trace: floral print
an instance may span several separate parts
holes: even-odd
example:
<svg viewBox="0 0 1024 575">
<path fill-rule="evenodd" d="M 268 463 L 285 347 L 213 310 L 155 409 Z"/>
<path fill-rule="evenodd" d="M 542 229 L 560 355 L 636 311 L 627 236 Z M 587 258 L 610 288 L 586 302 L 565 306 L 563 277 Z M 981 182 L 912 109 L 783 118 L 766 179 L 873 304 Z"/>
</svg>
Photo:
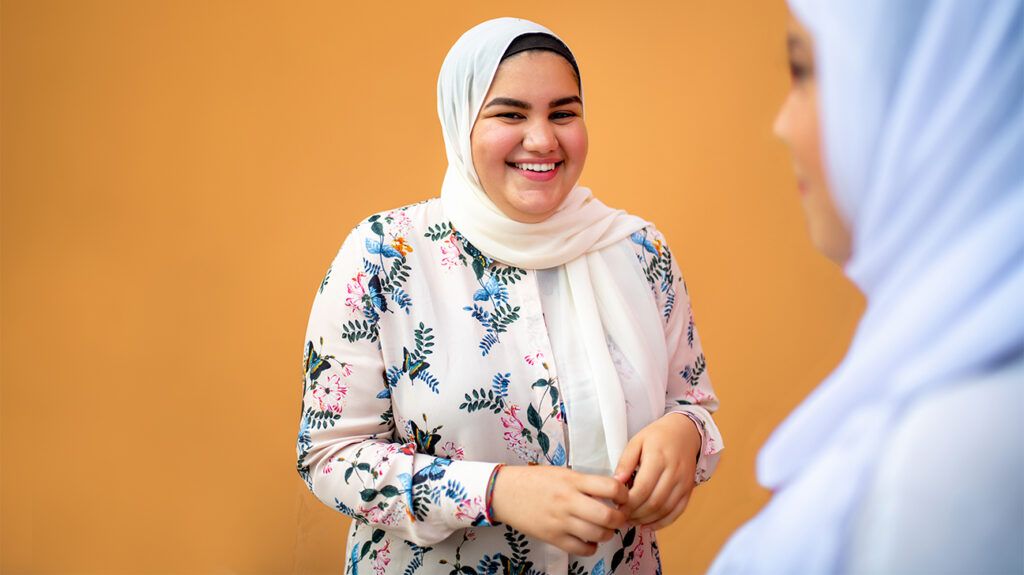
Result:
<svg viewBox="0 0 1024 575">
<path fill-rule="evenodd" d="M 487 514 L 487 486 L 497 464 L 568 466 L 571 446 L 567 442 L 569 426 L 555 357 L 547 336 L 535 272 L 505 265 L 485 256 L 451 226 L 437 199 L 371 216 L 352 230 L 316 291 L 303 354 L 303 400 L 297 445 L 298 471 L 312 492 L 330 507 L 353 518 L 345 569 L 348 574 L 450 574 L 597 575 L 661 572 L 654 533 L 634 527 L 621 531 L 592 557 L 574 557 L 492 521 Z M 636 273 L 647 279 L 661 315 L 671 360 L 664 411 L 684 413 L 696 422 L 704 439 L 696 479 L 707 480 L 717 461 L 722 442 L 710 413 L 717 407 L 683 281 L 664 238 L 651 226 L 623 241 L 636 255 Z"/>
</svg>

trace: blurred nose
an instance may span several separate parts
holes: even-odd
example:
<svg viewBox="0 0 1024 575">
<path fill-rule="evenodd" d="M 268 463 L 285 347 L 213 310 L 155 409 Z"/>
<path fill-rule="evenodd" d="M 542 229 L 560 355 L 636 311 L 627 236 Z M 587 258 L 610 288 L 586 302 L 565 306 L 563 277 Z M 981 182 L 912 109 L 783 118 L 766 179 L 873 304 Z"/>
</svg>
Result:
<svg viewBox="0 0 1024 575">
<path fill-rule="evenodd" d="M 558 142 L 552 126 L 546 121 L 532 122 L 527 128 L 526 133 L 524 137 L 523 146 L 526 151 L 540 153 L 546 153 L 554 151 L 558 148 Z"/>
<path fill-rule="evenodd" d="M 772 124 L 773 134 L 784 142 L 788 143 L 790 114 L 790 109 L 792 105 L 792 96 L 790 93 L 780 106 Z"/>
</svg>

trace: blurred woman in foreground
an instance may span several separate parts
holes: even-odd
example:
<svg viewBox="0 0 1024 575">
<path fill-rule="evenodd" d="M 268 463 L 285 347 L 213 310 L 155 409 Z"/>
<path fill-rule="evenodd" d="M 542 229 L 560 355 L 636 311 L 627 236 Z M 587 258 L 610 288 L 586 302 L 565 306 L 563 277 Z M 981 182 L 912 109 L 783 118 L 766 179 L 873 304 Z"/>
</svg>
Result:
<svg viewBox="0 0 1024 575">
<path fill-rule="evenodd" d="M 775 492 L 769 505 L 731 538 L 712 567 L 712 573 L 949 572 L 1024 573 L 1024 182 L 1024 2 L 988 2 L 849 0 L 791 0 L 793 14 L 788 40 L 793 86 L 776 119 L 775 132 L 791 147 L 811 239 L 823 254 L 840 264 L 868 298 L 868 306 L 845 361 L 781 425 L 760 452 L 758 481 Z"/>
</svg>

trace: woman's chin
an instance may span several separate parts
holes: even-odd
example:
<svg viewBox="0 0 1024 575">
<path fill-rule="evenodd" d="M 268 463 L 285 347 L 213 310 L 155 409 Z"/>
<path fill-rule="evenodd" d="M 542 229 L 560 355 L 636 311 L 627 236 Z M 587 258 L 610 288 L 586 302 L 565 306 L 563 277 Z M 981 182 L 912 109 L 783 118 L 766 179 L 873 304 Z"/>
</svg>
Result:
<svg viewBox="0 0 1024 575">
<path fill-rule="evenodd" d="M 559 208 L 565 196 L 564 194 L 535 191 L 520 194 L 510 202 L 510 205 L 521 217 L 517 219 L 534 223 L 548 218 Z"/>
</svg>

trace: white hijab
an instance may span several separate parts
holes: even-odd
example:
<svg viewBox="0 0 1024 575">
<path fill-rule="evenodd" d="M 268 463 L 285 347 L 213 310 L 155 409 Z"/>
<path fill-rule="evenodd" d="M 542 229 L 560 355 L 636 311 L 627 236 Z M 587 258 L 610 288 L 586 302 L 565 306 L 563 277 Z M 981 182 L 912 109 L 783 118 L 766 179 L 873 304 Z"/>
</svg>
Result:
<svg viewBox="0 0 1024 575">
<path fill-rule="evenodd" d="M 625 311 L 637 307 L 632 293 L 651 294 L 641 274 L 618 274 L 603 251 L 648 225 L 644 220 L 605 206 L 587 188 L 576 186 L 553 216 L 535 224 L 516 222 L 501 212 L 483 191 L 472 162 L 470 133 L 505 50 L 520 35 L 539 32 L 558 37 L 545 27 L 522 19 L 500 18 L 481 23 L 465 33 L 451 48 L 442 66 L 438 82 L 438 107 L 449 165 L 443 182 L 441 198 L 445 213 L 460 233 L 487 256 L 512 266 L 533 270 L 564 266 L 572 302 L 566 302 L 571 313 L 546 318 L 547 322 L 567 320 L 568 324 L 551 331 L 581 338 L 590 374 L 558 374 L 570 417 L 570 465 L 589 472 L 611 473 L 628 441 L 629 430 L 660 415 L 664 408 L 664 387 L 667 380 L 667 356 L 662 328 L 644 319 L 659 315 L 642 311 L 633 316 Z M 610 336 L 626 355 L 648 388 L 638 390 L 624 389 L 608 349 Z M 599 414 L 587 409 L 573 409 L 573 398 L 597 394 Z M 628 414 L 625 397 L 636 398 L 639 391 L 646 401 L 631 401 Z M 590 385 L 595 389 L 573 389 L 573 385 Z M 660 386 L 661 398 L 649 390 Z"/>
<path fill-rule="evenodd" d="M 979 2 L 911 0 L 790 0 L 794 12 L 814 36 L 824 150 L 833 194 L 853 233 L 853 256 L 845 271 L 867 296 L 868 306 L 845 361 L 777 429 L 758 456 L 758 480 L 776 493 L 768 507 L 733 536 L 713 566 L 712 573 L 829 573 L 843 570 L 850 524 L 876 467 L 874 463 L 908 405 L 923 396 L 996 369 L 1024 353 L 1024 83 L 1024 5 L 1018 0 Z"/>
</svg>

